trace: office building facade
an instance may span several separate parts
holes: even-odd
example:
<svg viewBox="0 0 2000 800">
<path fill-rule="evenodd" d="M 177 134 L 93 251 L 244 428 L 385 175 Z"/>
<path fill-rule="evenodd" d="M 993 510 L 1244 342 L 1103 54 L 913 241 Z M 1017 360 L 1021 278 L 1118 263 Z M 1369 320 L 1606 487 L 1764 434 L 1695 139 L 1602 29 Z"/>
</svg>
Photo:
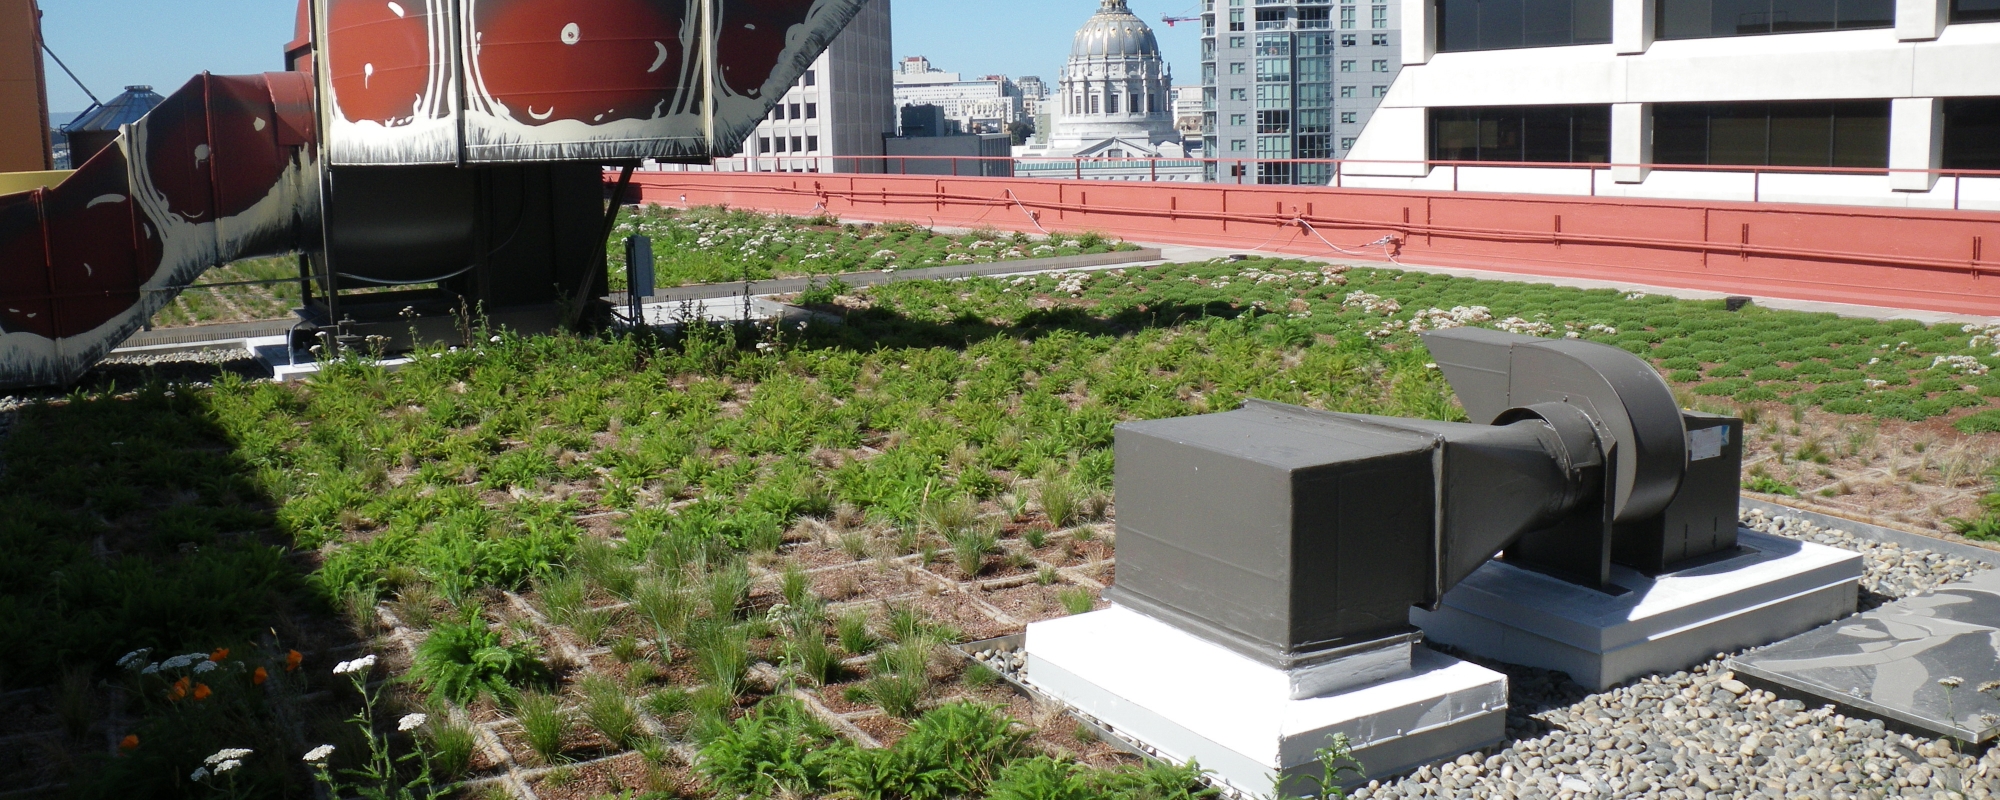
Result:
<svg viewBox="0 0 2000 800">
<path fill-rule="evenodd" d="M 1403 70 L 1342 170 L 1349 185 L 1470 190 L 2000 209 L 2000 178 L 1939 177 L 1938 169 L 2000 169 L 2000 0 L 1562 0 L 1529 0 L 1505 8 L 1475 0 L 1439 0 L 1403 6 Z"/>
<path fill-rule="evenodd" d="M 1395 81 L 1402 66 L 1401 0 L 1203 0 L 1202 24 L 1203 148 L 1207 157 L 1221 160 L 1209 166 L 1208 180 L 1221 182 L 1319 185 L 1332 177 L 1332 163 L 1286 163 L 1293 159 L 1326 160 L 1346 157 Z"/>
</svg>

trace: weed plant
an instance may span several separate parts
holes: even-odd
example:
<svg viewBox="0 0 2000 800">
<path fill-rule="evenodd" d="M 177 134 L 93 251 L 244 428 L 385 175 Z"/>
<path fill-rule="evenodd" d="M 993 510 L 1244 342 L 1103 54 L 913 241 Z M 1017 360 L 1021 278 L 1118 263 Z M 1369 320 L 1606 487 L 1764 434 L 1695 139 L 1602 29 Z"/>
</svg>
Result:
<svg viewBox="0 0 2000 800">
<path fill-rule="evenodd" d="M 826 788 L 830 746 L 834 740 L 833 732 L 792 698 L 778 697 L 766 701 L 733 725 L 715 726 L 700 749 L 699 771 L 713 784 L 719 796 L 739 796 L 761 799 L 780 795 L 797 796 L 818 794 Z"/>
</svg>

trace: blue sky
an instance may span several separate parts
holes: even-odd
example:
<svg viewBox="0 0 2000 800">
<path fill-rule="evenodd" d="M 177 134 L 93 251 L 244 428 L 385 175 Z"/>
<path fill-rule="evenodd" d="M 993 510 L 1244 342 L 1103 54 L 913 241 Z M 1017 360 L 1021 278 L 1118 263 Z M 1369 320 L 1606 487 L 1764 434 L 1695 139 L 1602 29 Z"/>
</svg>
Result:
<svg viewBox="0 0 2000 800">
<path fill-rule="evenodd" d="M 204 69 L 219 74 L 246 74 L 280 69 L 281 48 L 291 37 L 296 5 L 292 0 L 42 0 L 45 40 L 100 98 L 108 100 L 128 84 L 149 84 L 166 94 Z M 975 76 L 997 72 L 1016 77 L 1032 73 L 1052 80 L 1066 57 L 1074 30 L 1097 9 L 1098 0 L 893 0 L 896 55 L 926 55 L 939 68 Z M 1129 0 L 1134 11 L 1154 27 L 1179 83 L 1198 81 L 1198 28 L 1191 22 L 1170 28 L 1158 22 L 1163 15 L 1193 16 L 1198 0 Z M 52 63 L 48 64 L 51 108 L 57 112 L 81 111 L 89 104 L 84 94 Z"/>
</svg>

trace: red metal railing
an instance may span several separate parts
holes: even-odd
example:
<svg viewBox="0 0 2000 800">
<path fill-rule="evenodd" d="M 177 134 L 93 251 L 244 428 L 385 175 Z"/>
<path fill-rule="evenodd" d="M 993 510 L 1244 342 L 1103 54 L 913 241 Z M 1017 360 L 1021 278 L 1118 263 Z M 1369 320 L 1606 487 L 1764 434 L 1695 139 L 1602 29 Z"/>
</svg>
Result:
<svg viewBox="0 0 2000 800">
<path fill-rule="evenodd" d="M 1349 177 L 1427 179 L 1439 168 L 1450 169 L 1451 191 L 1459 192 L 1462 169 L 1582 171 L 1589 183 L 1581 192 L 1528 192 L 1536 194 L 1570 194 L 1598 197 L 1599 177 L 1621 169 L 1749 176 L 1750 202 L 1763 202 L 1765 175 L 1875 176 L 1918 174 L 1934 176 L 1933 182 L 1951 179 L 1951 210 L 1962 209 L 1964 179 L 2000 179 L 2000 170 L 1820 167 L 1774 165 L 1711 165 L 1643 163 L 1516 162 L 1448 160 L 1191 158 L 1094 158 L 1039 156 L 1005 157 L 979 156 L 892 156 L 870 157 L 793 155 L 717 158 L 713 168 L 691 170 L 671 168 L 667 171 L 769 172 L 783 174 L 876 174 L 1054 178 L 1044 174 L 1060 169 L 1076 180 L 1108 173 L 1133 174 L 1144 172 L 1146 182 L 1159 182 L 1163 164 L 1168 170 L 1217 167 L 1218 183 L 1230 185 L 1288 185 L 1260 183 L 1254 169 L 1263 163 L 1295 167 L 1325 167 L 1325 186 L 1344 188 Z M 1422 174 L 1385 175 L 1365 169 L 1369 167 L 1421 167 Z M 1221 175 L 1223 168 L 1243 166 L 1244 175 Z M 1827 201 L 1831 204 L 1886 205 L 1858 199 L 1851 202 Z M 1995 181 L 1995 203 L 2000 206 L 2000 180 Z"/>
</svg>

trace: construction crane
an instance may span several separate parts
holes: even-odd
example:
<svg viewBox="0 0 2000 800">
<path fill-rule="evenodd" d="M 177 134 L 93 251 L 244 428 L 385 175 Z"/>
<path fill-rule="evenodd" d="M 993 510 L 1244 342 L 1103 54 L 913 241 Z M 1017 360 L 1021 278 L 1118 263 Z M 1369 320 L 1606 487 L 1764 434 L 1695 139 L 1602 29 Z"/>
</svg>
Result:
<svg viewBox="0 0 2000 800">
<path fill-rule="evenodd" d="M 1162 21 L 1171 28 L 1180 22 L 1191 22 L 1200 20 L 1200 16 L 1182 16 L 1166 15 L 1162 17 Z"/>
</svg>

